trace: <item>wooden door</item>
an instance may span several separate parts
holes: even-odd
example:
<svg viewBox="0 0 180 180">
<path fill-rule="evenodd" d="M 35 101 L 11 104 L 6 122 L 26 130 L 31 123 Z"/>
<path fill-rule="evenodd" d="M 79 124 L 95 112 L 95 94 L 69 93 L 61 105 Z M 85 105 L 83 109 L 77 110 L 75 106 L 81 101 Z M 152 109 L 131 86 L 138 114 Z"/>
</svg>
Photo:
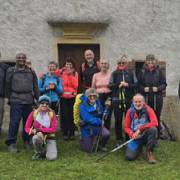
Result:
<svg viewBox="0 0 180 180">
<path fill-rule="evenodd" d="M 60 68 L 64 66 L 66 58 L 66 57 L 71 56 L 73 59 L 77 67 L 78 75 L 79 73 L 80 67 L 81 65 L 84 61 L 84 52 L 86 49 L 90 49 L 94 52 L 95 56 L 95 61 L 99 60 L 100 56 L 100 45 L 98 44 L 58 44 L 58 48 L 59 66 Z M 79 91 L 81 91 L 81 83 L 79 80 Z M 79 79 L 80 81 L 80 78 Z"/>
</svg>

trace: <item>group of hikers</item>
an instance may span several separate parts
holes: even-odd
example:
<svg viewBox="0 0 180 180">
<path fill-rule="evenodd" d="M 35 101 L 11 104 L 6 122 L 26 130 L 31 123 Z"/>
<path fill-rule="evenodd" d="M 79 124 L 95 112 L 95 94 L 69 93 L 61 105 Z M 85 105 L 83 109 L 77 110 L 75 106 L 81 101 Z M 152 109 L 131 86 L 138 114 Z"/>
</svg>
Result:
<svg viewBox="0 0 180 180">
<path fill-rule="evenodd" d="M 6 63 L 0 63 L 1 101 L 6 94 L 10 108 L 10 118 L 8 134 L 7 138 L 5 142 L 8 147 L 8 152 L 19 152 L 16 143 L 20 121 L 22 118 L 22 137 L 25 149 L 30 149 L 34 147 L 35 152 L 32 158 L 34 160 L 42 159 L 44 157 L 49 160 L 55 160 L 57 156 L 56 136 L 58 120 L 59 118 L 62 138 L 66 141 L 75 139 L 75 130 L 78 130 L 80 134 L 80 149 L 88 153 L 92 153 L 96 150 L 100 150 L 104 152 L 108 151 L 106 145 L 110 137 L 111 119 L 112 112 L 114 112 L 116 146 L 118 147 L 126 141 L 132 139 L 127 145 L 125 156 L 127 160 L 132 160 L 136 159 L 144 144 L 146 145 L 146 153 L 148 162 L 152 164 L 157 163 L 153 155 L 153 151 L 157 144 L 157 141 L 160 137 L 160 118 L 163 102 L 163 92 L 167 86 L 165 77 L 157 65 L 157 61 L 154 55 L 147 55 L 143 68 L 137 76 L 128 69 L 128 62 L 125 54 L 118 60 L 116 69 L 112 72 L 109 71 L 109 62 L 103 58 L 96 62 L 93 50 L 87 49 L 84 53 L 85 62 L 81 66 L 79 74 L 76 68 L 77 67 L 72 57 L 67 57 L 64 67 L 59 69 L 57 63 L 53 61 L 49 62 L 48 67 L 48 72 L 37 76 L 33 68 L 27 62 L 26 53 L 18 53 L 16 56 L 16 66 L 8 68 Z M 82 85 L 82 93 L 78 94 L 79 81 Z M 2 112 L 0 112 L 0 124 L 2 127 Z"/>
</svg>

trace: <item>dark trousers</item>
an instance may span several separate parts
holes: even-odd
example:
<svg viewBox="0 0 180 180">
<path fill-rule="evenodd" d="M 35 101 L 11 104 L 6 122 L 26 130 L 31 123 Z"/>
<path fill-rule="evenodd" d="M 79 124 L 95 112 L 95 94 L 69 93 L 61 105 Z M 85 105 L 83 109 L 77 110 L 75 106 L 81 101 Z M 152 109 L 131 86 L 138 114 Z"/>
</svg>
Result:
<svg viewBox="0 0 180 180">
<path fill-rule="evenodd" d="M 73 107 L 75 100 L 75 98 L 71 98 L 69 99 L 65 98 L 61 98 L 60 108 L 60 112 L 61 128 L 63 136 L 74 136 L 74 132 L 75 128 L 73 117 Z"/>
<path fill-rule="evenodd" d="M 57 116 L 59 108 L 59 103 L 57 102 L 52 102 L 51 105 L 51 107 L 54 111 Z"/>
<path fill-rule="evenodd" d="M 22 118 L 23 122 L 22 131 L 22 135 L 23 141 L 28 143 L 30 141 L 30 137 L 29 136 L 25 131 L 24 126 L 25 128 L 26 121 L 28 116 L 32 110 L 32 105 L 11 103 L 10 108 L 10 117 L 9 128 L 8 135 L 7 139 L 5 143 L 8 145 L 16 143 L 18 131 L 21 118 Z"/>
<path fill-rule="evenodd" d="M 141 138 L 140 138 L 136 140 L 131 141 L 128 145 L 126 151 L 126 155 L 125 155 L 127 160 L 135 160 L 140 152 L 140 148 L 141 149 L 143 144 L 147 145 L 146 146 L 146 150 L 154 151 L 153 150 L 157 142 L 157 128 L 153 127 L 152 127 L 148 129 L 143 132 Z"/>
<path fill-rule="evenodd" d="M 129 108 L 129 104 L 126 104 L 126 108 L 121 108 L 120 109 L 119 104 L 118 102 L 114 102 L 113 105 L 114 114 L 115 120 L 115 130 L 116 140 L 121 140 L 123 141 L 123 139 L 122 127 L 123 115 L 124 117 L 126 113 L 128 108 Z"/>
<path fill-rule="evenodd" d="M 98 139 L 98 133 L 97 135 L 93 135 L 88 137 L 84 137 L 80 139 L 80 146 L 82 150 L 88 153 L 94 152 L 93 151 L 93 144 L 97 142 L 95 142 L 96 140 L 97 137 Z M 101 135 L 100 139 L 100 143 L 103 148 L 106 145 L 108 140 L 110 136 L 110 134 L 109 130 L 104 127 L 102 128 L 103 129 L 99 128 L 100 134 L 101 132 L 100 137 Z"/>
<path fill-rule="evenodd" d="M 159 137 L 160 129 L 160 118 L 163 105 L 163 98 L 161 94 L 153 93 L 151 94 L 147 95 L 149 96 L 145 95 L 148 97 L 145 97 L 148 105 L 155 111 L 158 121 L 158 135 Z"/>
<path fill-rule="evenodd" d="M 108 113 L 107 117 L 104 122 L 104 126 L 109 130 L 111 126 L 111 120 L 112 110 L 112 106 L 111 106 L 109 107 L 108 108 Z M 99 99 L 103 107 L 105 108 L 105 102 L 108 98 L 109 96 L 110 98 L 110 93 L 99 93 Z"/>
</svg>

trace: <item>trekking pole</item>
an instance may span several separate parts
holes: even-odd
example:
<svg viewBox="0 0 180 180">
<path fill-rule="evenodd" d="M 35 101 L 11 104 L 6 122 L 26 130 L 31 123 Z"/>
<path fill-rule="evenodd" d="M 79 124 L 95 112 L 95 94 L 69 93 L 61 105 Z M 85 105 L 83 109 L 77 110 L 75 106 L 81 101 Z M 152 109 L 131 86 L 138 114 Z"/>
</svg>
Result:
<svg viewBox="0 0 180 180">
<path fill-rule="evenodd" d="M 98 148 L 101 136 L 104 122 L 105 121 L 107 117 L 109 112 L 108 113 L 109 109 L 108 110 L 109 106 L 110 105 L 106 105 L 106 107 L 103 113 L 102 122 L 101 128 L 98 134 L 96 143 L 95 152 L 96 153 L 97 153 Z"/>
<path fill-rule="evenodd" d="M 114 152 L 115 152 L 123 147 L 135 139 L 131 139 L 129 140 L 117 147 L 108 152 L 96 160 L 96 162 L 97 162 L 102 159 L 109 155 L 110 154 Z"/>
<path fill-rule="evenodd" d="M 157 108 L 157 103 L 156 105 L 157 101 L 157 98 L 156 93 L 153 93 L 153 95 L 154 101 L 153 99 L 154 103 L 154 110 L 157 114 L 157 110 L 156 112 Z"/>
</svg>

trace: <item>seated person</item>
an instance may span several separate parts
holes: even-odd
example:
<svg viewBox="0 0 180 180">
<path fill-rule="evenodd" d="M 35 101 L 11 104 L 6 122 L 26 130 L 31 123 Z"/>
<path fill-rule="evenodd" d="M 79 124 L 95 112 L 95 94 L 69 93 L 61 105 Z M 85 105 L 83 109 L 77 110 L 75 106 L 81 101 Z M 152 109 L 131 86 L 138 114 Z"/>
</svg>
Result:
<svg viewBox="0 0 180 180">
<path fill-rule="evenodd" d="M 98 135 L 100 135 L 100 140 L 101 150 L 103 151 L 107 151 L 107 149 L 105 146 L 109 138 L 110 134 L 108 130 L 104 127 L 102 118 L 103 112 L 103 108 L 101 105 L 99 100 L 98 99 L 98 95 L 95 89 L 94 88 L 90 88 L 86 90 L 85 95 L 82 95 L 81 97 L 81 101 L 82 101 L 79 108 L 80 114 L 80 130 L 81 134 L 80 145 L 82 150 L 89 153 L 93 152 L 94 149 L 93 148 L 95 142 L 95 138 L 97 140 Z"/>
<path fill-rule="evenodd" d="M 55 133 L 57 129 L 57 120 L 54 111 L 49 108 L 51 101 L 49 97 L 45 95 L 39 97 L 39 108 L 30 113 L 25 126 L 25 130 L 28 134 L 33 136 L 32 139 L 33 144 L 35 151 L 35 153 L 32 158 L 33 160 L 37 160 L 42 159 L 45 155 L 47 160 L 55 160 L 57 157 L 57 150 L 55 137 Z"/>
<path fill-rule="evenodd" d="M 128 135 L 130 138 L 135 139 L 129 143 L 128 143 L 126 151 L 126 159 L 129 160 L 135 160 L 138 155 L 143 144 L 146 144 L 147 161 L 151 164 L 155 164 L 157 162 L 156 161 L 153 156 L 153 151 L 156 144 L 157 138 L 157 130 L 158 122 L 155 113 L 152 108 L 145 104 L 145 102 L 144 97 L 140 94 L 138 94 L 133 97 L 133 103 L 130 108 L 127 112 L 125 120 L 125 131 Z"/>
</svg>

